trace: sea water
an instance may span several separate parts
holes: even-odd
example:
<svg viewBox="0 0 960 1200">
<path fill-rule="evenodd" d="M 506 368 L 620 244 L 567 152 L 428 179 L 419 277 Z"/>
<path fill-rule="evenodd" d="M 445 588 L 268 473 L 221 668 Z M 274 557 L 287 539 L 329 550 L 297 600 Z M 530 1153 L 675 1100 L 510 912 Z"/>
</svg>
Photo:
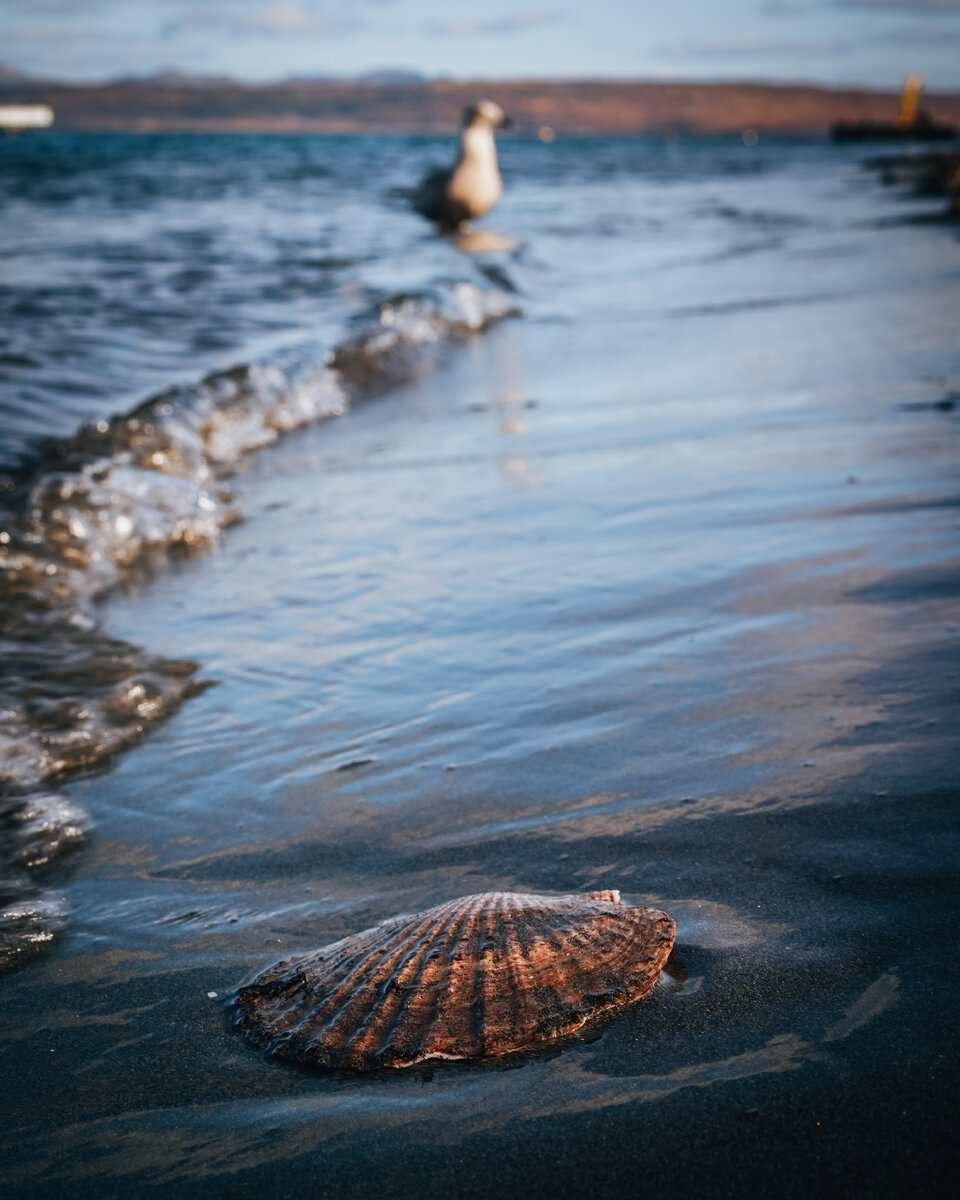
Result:
<svg viewBox="0 0 960 1200">
<path fill-rule="evenodd" d="M 852 150 L 814 140 L 592 139 L 502 142 L 503 201 L 470 238 L 441 239 L 409 212 L 405 189 L 451 151 L 443 139 L 50 134 L 2 143 L 2 546 L 2 956 L 8 1146 L 3 1175 L 19 1194 L 291 1194 L 634 1194 L 640 1179 L 720 1194 L 800 1193 L 811 1181 L 894 1192 L 913 1184 L 946 1113 L 950 908 L 942 890 L 955 840 L 956 548 L 959 245 L 933 203 L 882 190 Z M 304 1073 L 265 1059 L 230 1027 L 230 990 L 267 964 L 403 913 L 484 889 L 588 892 L 604 887 L 667 910 L 679 923 L 672 973 L 649 999 L 558 1052 L 379 1077 Z"/>
</svg>

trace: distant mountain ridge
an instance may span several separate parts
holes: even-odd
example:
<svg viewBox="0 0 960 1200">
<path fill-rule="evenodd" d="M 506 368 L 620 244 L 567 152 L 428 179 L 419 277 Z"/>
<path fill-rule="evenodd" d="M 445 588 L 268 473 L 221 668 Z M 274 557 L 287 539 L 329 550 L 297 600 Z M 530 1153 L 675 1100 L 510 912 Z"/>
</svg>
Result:
<svg viewBox="0 0 960 1200">
<path fill-rule="evenodd" d="M 0 82 L 7 81 L 14 81 L 27 80 L 31 77 L 1 61 L 0 62 Z"/>
<path fill-rule="evenodd" d="M 165 68 L 153 72 L 115 77 L 106 82 L 103 86 L 120 86 L 139 85 L 163 87 L 209 88 L 214 87 L 235 87 L 238 81 L 227 75 L 209 76 L 184 72 L 174 68 Z M 92 86 L 90 85 L 72 85 L 76 86 Z"/>
<path fill-rule="evenodd" d="M 560 134 L 638 134 L 650 131 L 708 133 L 752 130 L 800 134 L 825 133 L 834 120 L 893 120 L 897 111 L 896 93 L 862 88 L 832 88 L 804 84 L 652 82 L 627 80 L 479 80 L 470 82 L 420 78 L 414 73 L 394 69 L 372 72 L 356 79 L 302 78 L 255 85 L 227 78 L 192 76 L 170 69 L 149 77 L 128 78 L 105 83 L 66 83 L 29 77 L 0 65 L 0 103 L 46 103 L 55 109 L 57 127 L 94 130 L 362 133 L 445 133 L 457 128 L 463 107 L 487 95 L 509 112 L 519 133 L 533 133 L 546 124 Z M 942 121 L 960 122 L 960 93 L 930 93 L 925 97 L 924 106 Z"/>
</svg>

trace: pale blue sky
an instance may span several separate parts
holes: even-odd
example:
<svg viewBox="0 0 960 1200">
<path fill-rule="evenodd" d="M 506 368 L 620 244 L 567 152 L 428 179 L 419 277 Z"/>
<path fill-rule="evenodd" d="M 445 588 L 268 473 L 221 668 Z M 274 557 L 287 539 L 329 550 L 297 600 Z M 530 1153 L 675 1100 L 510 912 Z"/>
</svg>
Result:
<svg viewBox="0 0 960 1200">
<path fill-rule="evenodd" d="M 898 85 L 908 72 L 921 71 L 931 86 L 960 88 L 960 0 L 676 0 L 672 3 L 639 0 L 485 0 L 472 6 L 453 0 L 0 0 L 0 61 L 27 72 L 77 79 L 99 79 L 169 68 L 255 80 L 315 74 L 345 75 L 387 68 L 404 68 L 453 77 L 511 77 L 744 78 Z"/>
</svg>

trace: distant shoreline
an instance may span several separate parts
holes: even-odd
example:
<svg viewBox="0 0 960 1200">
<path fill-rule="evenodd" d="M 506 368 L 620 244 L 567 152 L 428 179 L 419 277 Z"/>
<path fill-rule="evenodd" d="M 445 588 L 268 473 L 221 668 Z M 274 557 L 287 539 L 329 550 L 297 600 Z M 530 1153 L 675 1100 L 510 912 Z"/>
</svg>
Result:
<svg viewBox="0 0 960 1200">
<path fill-rule="evenodd" d="M 446 134 L 457 127 L 462 106 L 481 96 L 493 97 L 513 116 L 519 134 L 534 134 L 545 125 L 561 136 L 661 133 L 721 134 L 753 129 L 762 133 L 825 134 L 834 120 L 892 120 L 897 110 L 897 92 L 795 84 L 646 82 L 600 80 L 425 82 L 292 81 L 263 85 L 186 78 L 120 81 L 106 84 L 74 84 L 22 78 L 0 80 L 0 103 L 43 103 L 54 108 L 57 128 L 92 131 L 375 134 Z M 923 106 L 941 121 L 960 122 L 960 93 L 928 93 Z"/>
</svg>

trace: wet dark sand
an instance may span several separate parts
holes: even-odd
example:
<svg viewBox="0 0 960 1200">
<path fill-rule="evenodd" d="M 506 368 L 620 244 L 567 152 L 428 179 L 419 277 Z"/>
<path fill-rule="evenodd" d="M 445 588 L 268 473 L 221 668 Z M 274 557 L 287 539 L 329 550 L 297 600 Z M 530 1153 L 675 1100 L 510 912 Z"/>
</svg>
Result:
<svg viewBox="0 0 960 1200">
<path fill-rule="evenodd" d="M 108 772 L 70 785 L 69 793 L 95 815 L 96 834 L 63 888 L 75 911 L 70 935 L 54 955 L 7 981 L 1 997 L 8 1103 L 4 1176 L 16 1196 L 518 1195 L 888 1196 L 952 1194 L 956 928 L 958 601 L 956 416 L 936 403 L 957 386 L 957 243 L 940 229 L 857 227 L 851 220 L 791 237 L 786 249 L 660 278 L 654 252 L 616 246 L 553 286 L 553 300 L 461 349 L 422 383 L 259 454 L 242 481 L 247 517 L 214 557 L 180 564 L 139 592 L 111 598 L 103 618 L 119 638 L 150 628 L 152 651 L 200 659 L 213 687 Z M 312 1074 L 267 1061 L 230 1030 L 223 997 L 251 971 L 389 916 L 488 888 L 572 891 L 612 887 L 671 912 L 686 978 L 558 1051 L 487 1066 L 449 1065 L 382 1078 Z"/>
</svg>

